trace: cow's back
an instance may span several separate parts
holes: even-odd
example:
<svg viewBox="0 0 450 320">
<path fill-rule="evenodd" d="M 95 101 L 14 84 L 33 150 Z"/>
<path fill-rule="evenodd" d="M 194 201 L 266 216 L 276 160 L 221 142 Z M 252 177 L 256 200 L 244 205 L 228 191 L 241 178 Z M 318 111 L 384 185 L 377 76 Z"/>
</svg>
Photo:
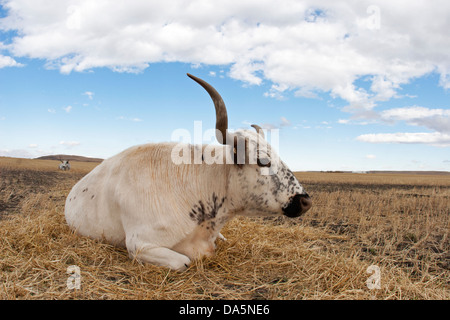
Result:
<svg viewBox="0 0 450 320">
<path fill-rule="evenodd" d="M 179 242 L 183 237 L 188 236 L 197 225 L 196 221 L 189 216 L 191 209 L 201 200 L 207 201 L 214 192 L 219 196 L 224 197 L 226 174 L 224 166 L 218 165 L 174 164 L 171 158 L 172 150 L 176 144 L 170 143 L 149 144 L 132 147 L 110 158 L 105 160 L 75 185 L 67 197 L 65 211 L 67 223 L 80 234 L 99 239 L 105 239 L 112 244 L 125 246 L 126 234 L 135 233 L 129 229 L 138 228 L 143 224 L 155 231 L 155 242 L 161 245 L 172 246 Z M 159 230 L 164 230 L 164 236 L 158 235 Z"/>
</svg>

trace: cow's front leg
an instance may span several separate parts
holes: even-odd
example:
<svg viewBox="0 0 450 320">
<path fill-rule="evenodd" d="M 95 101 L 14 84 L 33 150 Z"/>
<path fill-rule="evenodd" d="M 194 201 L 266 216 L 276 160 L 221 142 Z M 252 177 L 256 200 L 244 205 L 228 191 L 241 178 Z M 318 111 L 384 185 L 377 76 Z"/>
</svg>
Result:
<svg viewBox="0 0 450 320">
<path fill-rule="evenodd" d="M 158 247 L 151 244 L 146 244 L 139 246 L 136 245 L 136 243 L 127 243 L 127 249 L 131 258 L 135 258 L 139 261 L 159 266 L 167 267 L 173 270 L 179 271 L 183 271 L 187 269 L 192 261 L 186 256 L 170 249 L 163 247 Z"/>
</svg>

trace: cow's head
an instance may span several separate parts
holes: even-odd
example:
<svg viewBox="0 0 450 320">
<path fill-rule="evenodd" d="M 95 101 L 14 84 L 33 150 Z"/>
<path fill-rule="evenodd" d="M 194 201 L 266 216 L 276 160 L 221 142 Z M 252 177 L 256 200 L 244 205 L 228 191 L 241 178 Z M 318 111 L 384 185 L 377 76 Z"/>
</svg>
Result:
<svg viewBox="0 0 450 320">
<path fill-rule="evenodd" d="M 213 87 L 203 80 L 189 74 L 187 75 L 201 85 L 210 95 L 214 103 L 216 111 L 216 138 L 220 143 L 228 145 L 234 168 L 232 177 L 230 179 L 231 191 L 234 195 L 235 206 L 240 206 L 247 215 L 270 215 L 283 214 L 289 217 L 297 217 L 308 211 L 312 204 L 310 198 L 294 175 L 280 159 L 265 138 L 263 130 L 257 125 L 251 125 L 257 130 L 240 130 L 232 133 L 228 132 L 227 111 L 223 100 L 219 94 Z"/>
</svg>

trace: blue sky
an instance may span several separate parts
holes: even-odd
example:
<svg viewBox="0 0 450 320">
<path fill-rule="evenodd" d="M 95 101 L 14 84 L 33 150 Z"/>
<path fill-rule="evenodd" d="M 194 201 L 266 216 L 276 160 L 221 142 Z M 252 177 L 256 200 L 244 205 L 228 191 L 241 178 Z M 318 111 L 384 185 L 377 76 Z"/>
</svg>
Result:
<svg viewBox="0 0 450 320">
<path fill-rule="evenodd" d="M 194 121 L 202 121 L 203 132 L 215 126 L 215 114 L 211 100 L 203 89 L 185 75 L 189 72 L 206 80 L 220 92 L 228 108 L 230 129 L 249 128 L 253 122 L 269 130 L 279 130 L 278 150 L 282 159 L 294 170 L 450 170 L 450 23 L 446 14 L 450 9 L 447 0 L 431 7 L 425 2 L 356 1 L 352 2 L 322 1 L 215 1 L 215 8 L 202 1 L 145 2 L 139 1 L 59 1 L 57 5 L 50 1 L 0 0 L 0 156 L 35 158 L 44 155 L 62 153 L 107 158 L 135 144 L 170 141 L 174 130 L 182 128 L 194 133 Z"/>
</svg>

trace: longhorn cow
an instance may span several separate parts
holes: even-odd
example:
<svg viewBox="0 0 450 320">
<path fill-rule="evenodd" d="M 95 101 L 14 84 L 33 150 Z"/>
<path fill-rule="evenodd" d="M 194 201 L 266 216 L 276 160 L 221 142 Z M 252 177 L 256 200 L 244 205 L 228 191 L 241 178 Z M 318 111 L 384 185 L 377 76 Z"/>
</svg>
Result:
<svg viewBox="0 0 450 320">
<path fill-rule="evenodd" d="M 71 166 L 69 162 L 69 160 L 61 160 L 60 158 L 61 163 L 59 165 L 59 169 L 64 171 L 68 170 L 66 171 L 70 170 Z"/>
<path fill-rule="evenodd" d="M 68 225 L 80 235 L 104 240 L 117 246 L 126 247 L 130 257 L 146 263 L 182 270 L 186 269 L 193 259 L 214 254 L 216 237 L 221 238 L 220 230 L 233 216 L 278 216 L 299 217 L 311 207 L 311 199 L 289 168 L 281 161 L 264 137 L 264 133 L 258 125 L 252 125 L 257 130 L 238 130 L 232 133 L 228 131 L 228 120 L 226 107 L 219 93 L 209 84 L 203 80 L 187 74 L 208 92 L 214 103 L 216 114 L 216 138 L 221 145 L 214 149 L 214 158 L 225 160 L 221 162 L 194 164 L 173 162 L 173 154 L 181 144 L 169 143 L 146 144 L 132 147 L 104 161 L 77 183 L 68 195 L 65 205 L 65 215 Z M 209 146 L 181 145 L 182 150 L 200 148 L 204 153 Z M 250 162 L 251 155 L 257 158 Z"/>
</svg>

